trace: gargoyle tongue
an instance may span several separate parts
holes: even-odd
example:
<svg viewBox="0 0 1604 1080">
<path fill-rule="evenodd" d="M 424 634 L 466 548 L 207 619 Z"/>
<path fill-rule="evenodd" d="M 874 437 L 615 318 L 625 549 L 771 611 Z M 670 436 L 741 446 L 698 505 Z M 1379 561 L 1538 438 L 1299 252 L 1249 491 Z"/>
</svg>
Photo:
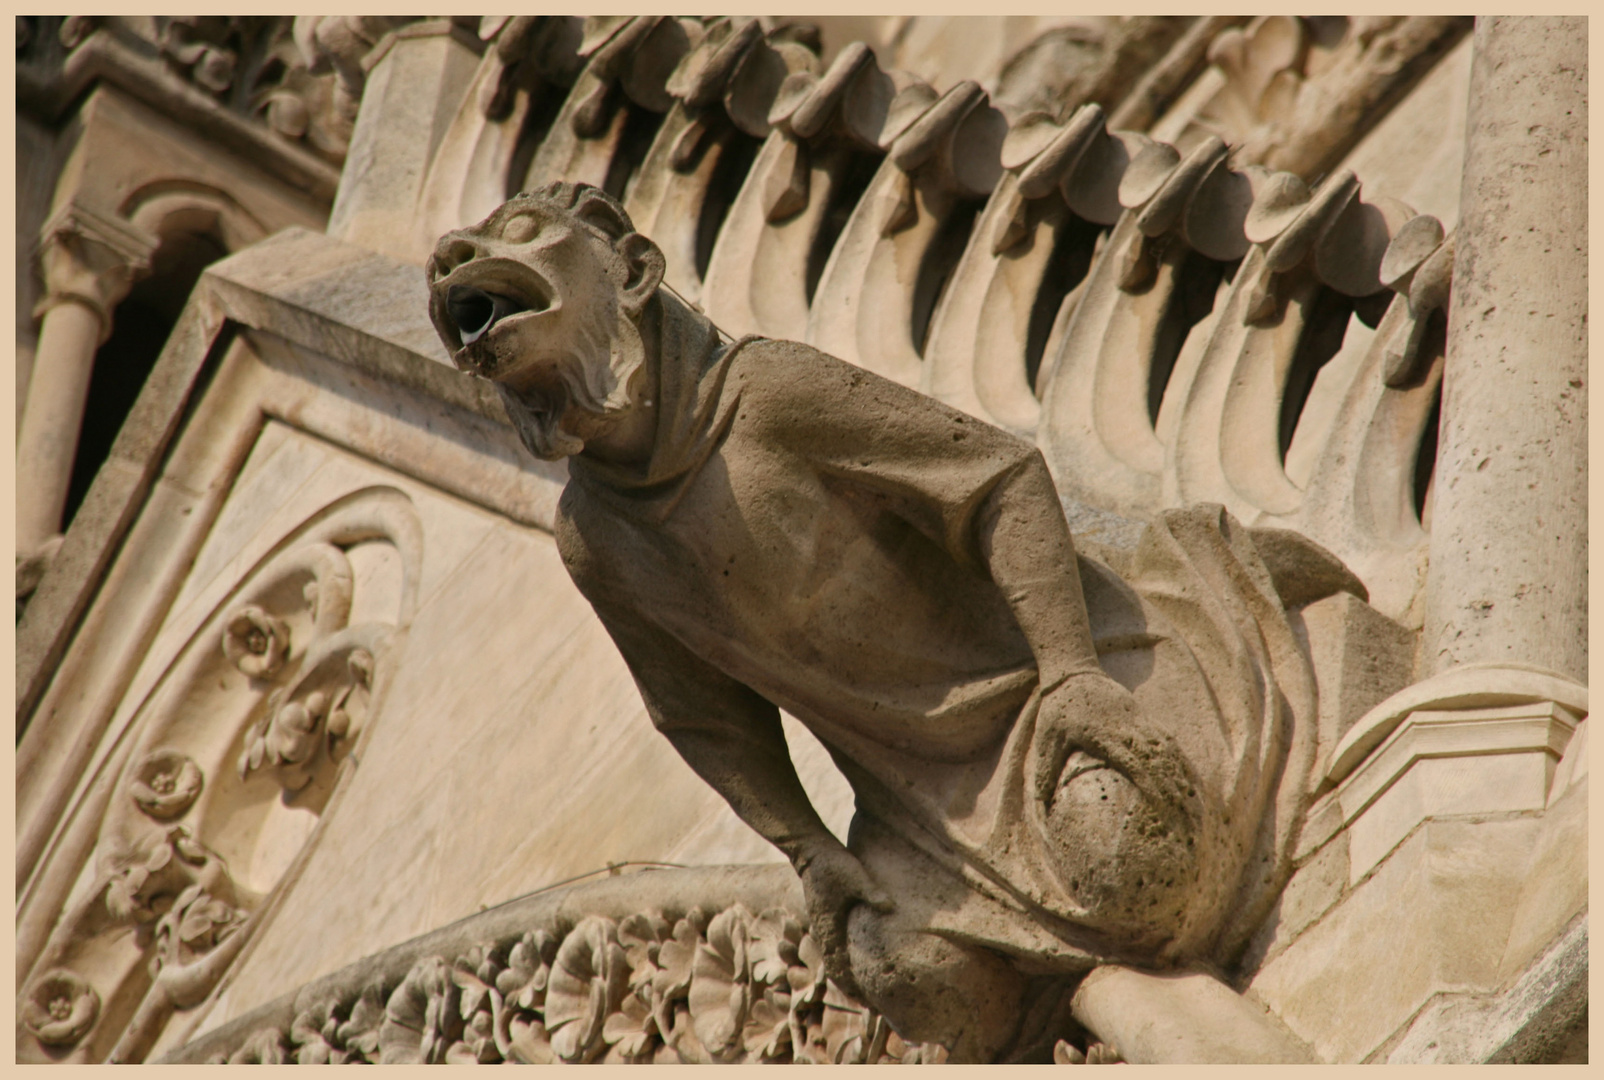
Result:
<svg viewBox="0 0 1604 1080">
<path fill-rule="evenodd" d="M 449 288 L 447 296 L 447 308 L 452 321 L 458 329 L 464 346 L 470 345 L 486 333 L 495 323 L 508 316 L 529 309 L 523 303 L 506 296 L 487 292 L 471 286 L 456 285 Z"/>
</svg>

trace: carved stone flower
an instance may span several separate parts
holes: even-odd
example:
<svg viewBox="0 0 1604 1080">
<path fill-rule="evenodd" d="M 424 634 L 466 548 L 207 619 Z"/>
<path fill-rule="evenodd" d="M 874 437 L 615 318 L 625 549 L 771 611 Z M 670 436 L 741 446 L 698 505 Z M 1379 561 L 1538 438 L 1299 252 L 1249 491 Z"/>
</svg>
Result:
<svg viewBox="0 0 1604 1080">
<path fill-rule="evenodd" d="M 157 838 L 148 848 L 115 853 L 107 859 L 108 878 L 105 902 L 112 917 L 120 921 L 148 922 L 157 916 L 151 904 L 156 897 L 177 895 L 190 885 L 208 863 L 209 853 L 190 836 L 188 830 L 181 825 L 169 827 L 166 834 Z"/>
<path fill-rule="evenodd" d="M 696 952 L 707 923 L 706 914 L 698 907 L 693 907 L 675 924 L 672 937 L 659 946 L 657 962 L 658 970 L 653 976 L 652 1001 L 658 1029 L 666 1043 L 675 1047 L 690 1029 L 687 1021 L 689 1013 L 684 1001 L 689 991 Z"/>
<path fill-rule="evenodd" d="M 751 923 L 749 947 L 753 979 L 760 983 L 777 985 L 789 990 L 788 978 L 791 966 L 801 966 L 798 950 L 804 933 L 802 925 L 788 912 L 778 907 L 765 911 Z"/>
<path fill-rule="evenodd" d="M 152 966 L 159 970 L 162 966 L 188 964 L 211 950 L 236 930 L 244 920 L 244 914 L 197 883 L 180 892 L 172 906 L 158 923 L 155 934 L 157 944 Z"/>
<path fill-rule="evenodd" d="M 823 1042 L 823 1061 L 830 1064 L 857 1063 L 863 1059 L 873 1019 L 871 1010 L 842 992 L 833 981 L 828 981 L 823 1001 L 823 1009 L 819 1034 Z"/>
<path fill-rule="evenodd" d="M 809 1034 L 810 1025 L 817 1034 L 819 1012 L 827 981 L 824 971 L 823 955 L 815 943 L 811 933 L 804 931 L 796 947 L 796 962 L 789 965 L 786 974 L 786 982 L 790 991 L 790 1014 L 789 1019 L 793 1057 L 800 1060 L 824 1060 L 811 1050 L 817 1040 Z"/>
<path fill-rule="evenodd" d="M 446 1052 L 463 1031 L 459 1009 L 460 992 L 444 959 L 437 956 L 417 962 L 387 1001 L 385 1018 L 379 1030 L 379 1053 L 381 1064 L 437 1064 L 444 1061 Z"/>
<path fill-rule="evenodd" d="M 259 1064 L 278 1065 L 283 1064 L 290 1059 L 284 1044 L 285 1040 L 283 1032 L 277 1028 L 269 1027 L 255 1033 L 237 1050 L 227 1058 L 227 1064 Z"/>
<path fill-rule="evenodd" d="M 256 723 L 247 735 L 237 767 L 242 778 L 258 768 L 302 764 L 311 761 L 318 746 L 325 712 L 328 708 L 328 696 L 321 689 L 306 695 L 305 699 L 296 699 L 270 706 L 270 716 Z M 289 790 L 298 790 L 310 780 L 311 772 L 304 770 L 290 770 L 280 774 L 280 782 Z"/>
<path fill-rule="evenodd" d="M 332 1013 L 333 1000 L 325 999 L 296 1014 L 290 1029 L 290 1041 L 297 1046 L 293 1060 L 298 1064 L 345 1064 L 356 1056 L 344 1049 L 338 1037 L 339 1022 Z"/>
<path fill-rule="evenodd" d="M 359 732 L 367 707 L 367 700 L 372 682 L 374 658 L 367 650 L 357 648 L 346 658 L 351 680 L 343 688 L 336 692 L 329 707 L 326 726 L 332 739 L 354 739 Z"/>
<path fill-rule="evenodd" d="M 752 997 L 748 953 L 750 913 L 743 905 L 736 904 L 714 917 L 707 927 L 706 941 L 698 946 L 693 966 L 693 976 L 688 997 L 691 1018 L 698 1038 L 710 1054 L 720 1057 L 736 1046 L 746 1021 Z"/>
<path fill-rule="evenodd" d="M 543 1009 L 552 963 L 556 956 L 559 941 L 542 928 L 525 933 L 509 952 L 507 967 L 496 976 L 495 985 L 509 1007 L 527 1010 Z"/>
<path fill-rule="evenodd" d="M 326 697 L 321 691 L 314 691 L 303 701 L 290 700 L 277 710 L 265 733 L 266 751 L 273 762 L 300 762 L 309 757 L 315 748 L 318 723 L 324 711 Z"/>
<path fill-rule="evenodd" d="M 458 1012 L 463 1024 L 461 1035 L 446 1051 L 445 1060 L 448 1064 L 493 1064 L 503 1061 L 495 1036 L 495 1017 L 503 1011 L 501 995 L 494 985 L 495 966 L 476 948 L 468 956 L 458 959 L 452 968 L 451 977 L 458 989 Z"/>
<path fill-rule="evenodd" d="M 610 1048 L 607 1060 L 617 1059 L 627 1062 L 637 1061 L 651 1054 L 658 1034 L 658 1027 L 651 1005 L 651 986 L 649 981 L 626 993 L 619 1010 L 609 1015 L 604 1023 L 603 1038 Z"/>
<path fill-rule="evenodd" d="M 289 629 L 285 622 L 270 615 L 257 605 L 245 605 L 229 618 L 224 627 L 222 646 L 225 656 L 243 673 L 254 678 L 263 678 L 273 675 L 282 665 L 289 647 Z"/>
<path fill-rule="evenodd" d="M 790 994 L 771 985 L 752 1001 L 741 1037 L 742 1044 L 747 1053 L 764 1062 L 782 1059 L 790 1050 L 792 1042 L 790 1019 Z"/>
<path fill-rule="evenodd" d="M 353 1057 L 371 1063 L 377 1062 L 379 1055 L 379 1031 L 385 1017 L 385 1003 L 377 987 L 369 986 L 353 1005 L 349 1017 L 335 1027 L 335 1045 L 344 1047 Z"/>
<path fill-rule="evenodd" d="M 672 926 L 659 911 L 651 911 L 626 917 L 618 926 L 618 941 L 625 951 L 631 969 L 630 984 L 632 989 L 651 983 L 660 969 L 658 962 L 661 948 L 664 943 L 672 940 Z"/>
<path fill-rule="evenodd" d="M 194 802 L 202 790 L 204 779 L 200 768 L 191 758 L 176 751 L 162 750 L 148 755 L 137 769 L 130 787 L 130 795 L 143 812 L 158 820 L 169 820 L 183 814 Z"/>
<path fill-rule="evenodd" d="M 47 972 L 32 984 L 22 1008 L 22 1021 L 27 1030 L 42 1043 L 53 1046 L 72 1046 L 87 1034 L 98 1018 L 100 1000 L 97 993 L 84 978 L 69 970 L 57 968 Z"/>
<path fill-rule="evenodd" d="M 629 966 L 623 949 L 618 943 L 614 921 L 593 915 L 581 921 L 564 940 L 557 953 L 546 995 L 545 1020 L 554 1052 L 566 1062 L 590 1061 L 603 1049 L 602 1034 L 607 1015 L 619 1008 L 628 986 Z"/>
</svg>

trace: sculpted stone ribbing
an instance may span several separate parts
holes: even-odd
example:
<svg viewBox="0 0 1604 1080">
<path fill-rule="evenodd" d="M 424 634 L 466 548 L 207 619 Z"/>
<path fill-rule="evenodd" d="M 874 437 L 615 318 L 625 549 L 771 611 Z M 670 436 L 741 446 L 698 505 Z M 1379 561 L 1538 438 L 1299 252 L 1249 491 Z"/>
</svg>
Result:
<svg viewBox="0 0 1604 1080">
<path fill-rule="evenodd" d="M 812 928 L 831 974 L 886 1015 L 904 1038 L 947 1044 L 956 1059 L 992 1059 L 1028 1036 L 1018 1020 L 1038 998 L 1104 961 L 1219 961 L 1235 955 L 1283 883 L 1314 749 L 1312 676 L 1253 535 L 1215 506 L 1167 513 L 1154 523 L 1134 556 L 1129 584 L 1095 562 L 1078 559 L 1044 460 L 1031 444 L 801 343 L 725 338 L 699 313 L 659 288 L 664 260 L 613 199 L 586 185 L 558 184 L 509 201 L 479 225 L 443 237 L 428 267 L 433 322 L 458 366 L 493 379 L 526 446 L 539 457 L 571 459 L 555 533 L 566 566 L 623 653 L 656 726 L 751 826 L 786 853 L 802 878 Z M 827 831 L 795 776 L 779 720 L 782 707 L 818 734 L 854 788 L 858 811 L 847 846 Z"/>
</svg>

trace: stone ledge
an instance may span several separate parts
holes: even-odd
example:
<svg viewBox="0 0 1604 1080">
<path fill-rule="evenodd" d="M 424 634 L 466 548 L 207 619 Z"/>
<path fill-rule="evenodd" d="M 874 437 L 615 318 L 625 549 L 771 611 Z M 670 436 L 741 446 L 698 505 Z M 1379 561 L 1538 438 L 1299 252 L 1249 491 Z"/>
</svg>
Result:
<svg viewBox="0 0 1604 1080">
<path fill-rule="evenodd" d="M 1401 1034 L 1367 1060 L 1389 1064 L 1506 1063 L 1585 1063 L 1587 1059 L 1587 1011 L 1588 927 L 1585 912 L 1501 994 L 1486 996 L 1442 995 L 1427 1003 Z"/>
</svg>

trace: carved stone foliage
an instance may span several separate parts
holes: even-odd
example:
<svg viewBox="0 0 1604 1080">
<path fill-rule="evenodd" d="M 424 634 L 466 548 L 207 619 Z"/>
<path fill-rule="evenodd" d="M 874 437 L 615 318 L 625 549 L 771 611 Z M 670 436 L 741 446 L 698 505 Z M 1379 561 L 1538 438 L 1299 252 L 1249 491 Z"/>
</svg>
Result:
<svg viewBox="0 0 1604 1080">
<path fill-rule="evenodd" d="M 273 892 L 315 838 L 320 817 L 347 771 L 341 767 L 366 729 L 386 678 L 386 659 L 409 609 L 418 553 L 418 526 L 408 501 L 397 493 L 380 490 L 348 498 L 313 517 L 228 590 L 178 649 L 129 719 L 97 774 L 72 826 L 97 838 L 85 864 L 57 860 L 46 872 L 77 878 L 68 904 L 38 956 L 19 957 L 27 976 L 19 1002 L 19 1060 L 141 1061 L 178 1014 L 206 1000 L 272 907 Z M 403 574 L 364 579 L 361 568 L 398 557 Z"/>
<path fill-rule="evenodd" d="M 390 26 L 408 18 L 376 20 L 328 16 L 329 25 L 320 35 L 315 28 L 320 17 L 213 15 L 176 16 L 29 16 L 17 18 L 17 56 L 44 84 L 55 78 L 74 53 L 97 36 L 111 40 L 154 78 L 164 69 L 232 112 L 257 119 L 286 140 L 304 144 L 334 164 L 343 160 L 362 87 L 361 57 Z M 341 31 L 348 20 L 367 33 Z M 309 18 L 311 27 L 297 26 Z"/>
<path fill-rule="evenodd" d="M 532 929 L 513 940 L 476 947 L 457 957 L 431 956 L 417 962 L 396 985 L 375 982 L 343 998 L 317 1002 L 297 1014 L 286 1030 L 271 1027 L 254 1032 L 235 1050 L 214 1055 L 215 1062 L 374 1063 L 915 1063 L 945 1061 L 940 1045 L 905 1043 L 875 1011 L 850 997 L 824 975 L 822 956 L 796 914 L 781 907 L 754 913 L 740 903 L 712 913 L 696 906 L 675 919 L 654 908 L 619 920 L 597 915 Z"/>
</svg>

